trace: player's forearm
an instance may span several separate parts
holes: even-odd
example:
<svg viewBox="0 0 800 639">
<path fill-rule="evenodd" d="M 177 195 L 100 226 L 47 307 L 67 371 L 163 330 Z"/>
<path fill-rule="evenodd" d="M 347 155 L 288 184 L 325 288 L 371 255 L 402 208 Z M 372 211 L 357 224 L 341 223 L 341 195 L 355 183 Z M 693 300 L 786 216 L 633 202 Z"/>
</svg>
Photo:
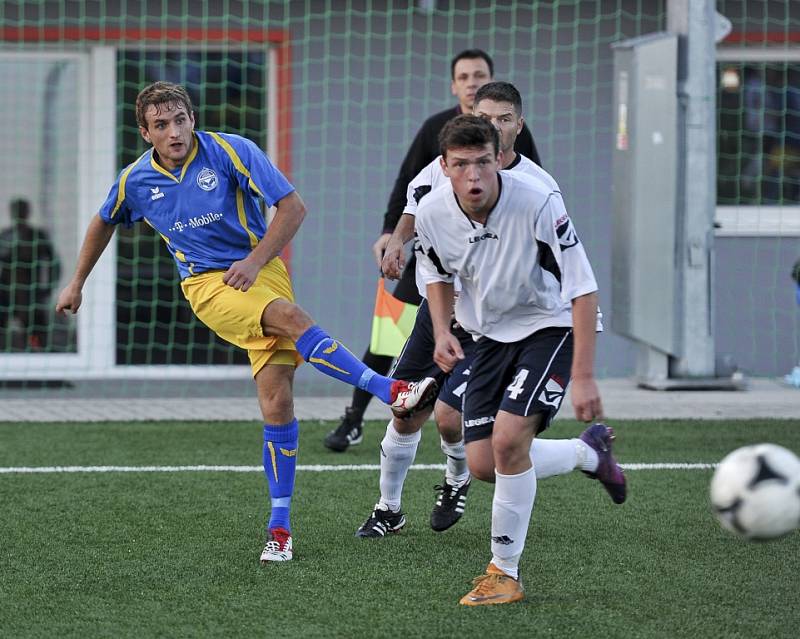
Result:
<svg viewBox="0 0 800 639">
<path fill-rule="evenodd" d="M 454 302 L 454 289 L 453 284 L 440 282 L 425 285 L 427 297 L 434 335 L 435 338 L 450 332 L 451 320 Z"/>
<path fill-rule="evenodd" d="M 403 244 L 405 244 L 413 238 L 415 229 L 415 217 L 416 216 L 404 213 L 401 217 L 392 235 L 392 239 L 399 241 Z"/>
<path fill-rule="evenodd" d="M 591 293 L 574 299 L 572 305 L 573 336 L 574 334 L 572 371 L 571 375 L 573 379 L 594 379 L 594 367 L 596 336 L 597 306 L 597 293 Z"/>
<path fill-rule="evenodd" d="M 294 192 L 278 201 L 276 213 L 265 235 L 253 249 L 250 256 L 259 262 L 260 267 L 264 265 L 280 254 L 296 234 L 306 214 L 306 208 L 298 193 Z"/>
<path fill-rule="evenodd" d="M 114 233 L 116 227 L 105 222 L 97 215 L 92 218 L 86 232 L 78 257 L 74 274 L 71 281 L 81 289 L 109 242 Z"/>
</svg>

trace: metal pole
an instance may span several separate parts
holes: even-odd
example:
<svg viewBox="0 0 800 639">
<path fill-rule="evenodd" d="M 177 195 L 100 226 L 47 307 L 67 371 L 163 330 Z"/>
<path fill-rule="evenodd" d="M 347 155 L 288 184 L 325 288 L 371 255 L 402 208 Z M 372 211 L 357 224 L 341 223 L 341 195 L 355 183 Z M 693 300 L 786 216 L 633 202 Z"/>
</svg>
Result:
<svg viewBox="0 0 800 639">
<path fill-rule="evenodd" d="M 683 133 L 679 153 L 682 158 L 678 194 L 677 262 L 679 266 L 680 333 L 681 355 L 670 361 L 670 377 L 679 378 L 715 377 L 715 355 L 713 331 L 714 294 L 712 285 L 713 263 L 713 222 L 716 203 L 716 157 L 715 68 L 716 64 L 715 29 L 717 21 L 714 0 L 667 0 L 667 30 L 679 35 L 679 49 L 678 90 L 680 106 L 680 127 Z"/>
</svg>

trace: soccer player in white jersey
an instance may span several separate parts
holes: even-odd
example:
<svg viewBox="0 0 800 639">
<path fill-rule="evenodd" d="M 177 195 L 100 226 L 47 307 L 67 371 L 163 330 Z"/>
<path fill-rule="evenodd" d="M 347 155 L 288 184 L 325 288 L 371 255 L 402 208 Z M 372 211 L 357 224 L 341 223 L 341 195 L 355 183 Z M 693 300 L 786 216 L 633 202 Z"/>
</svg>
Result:
<svg viewBox="0 0 800 639">
<path fill-rule="evenodd" d="M 293 412 L 292 386 L 295 367 L 305 360 L 324 373 L 375 394 L 403 415 L 434 401 L 437 387 L 433 378 L 412 384 L 375 374 L 325 331 L 295 302 L 289 276 L 279 254 L 295 234 L 306 213 L 304 203 L 291 184 L 253 142 L 236 135 L 195 130 L 192 103 L 184 87 L 166 82 L 155 82 L 142 90 L 136 100 L 136 115 L 140 133 L 151 148 L 120 173 L 99 213 L 90 222 L 72 279 L 58 297 L 56 311 L 76 313 L 81 305 L 83 285 L 119 225 L 145 221 L 163 237 L 179 271 L 182 291 L 197 317 L 224 339 L 248 351 L 264 422 L 263 462 L 272 501 L 266 543 L 260 557 L 262 565 L 293 559 L 293 548 L 289 518 L 296 470 L 298 423 Z M 268 229 L 262 210 L 261 201 L 278 210 Z"/>
<path fill-rule="evenodd" d="M 435 417 L 447 463 L 444 481 L 434 488 L 440 492 L 431 515 L 431 527 L 437 531 L 444 531 L 456 523 L 464 513 L 471 475 L 485 481 L 494 482 L 494 465 L 491 457 L 471 460 L 468 469 L 461 423 L 461 400 L 469 375 L 474 342 L 471 336 L 458 326 L 453 326 L 453 332 L 460 340 L 465 357 L 447 376 L 433 362 L 434 339 L 427 303 L 422 303 L 412 333 L 397 362 L 394 375 L 436 375 L 441 383 L 441 390 L 434 409 Z M 380 498 L 369 518 L 358 530 L 357 535 L 363 537 L 382 537 L 403 527 L 406 520 L 400 508 L 403 483 L 414 458 L 422 426 L 429 415 L 428 410 L 406 419 L 394 419 L 389 423 L 381 448 Z M 556 181 L 535 163 L 514 151 L 515 140 L 523 125 L 521 96 L 516 88 L 508 82 L 492 82 L 481 87 L 475 97 L 474 112 L 498 128 L 504 169 L 521 173 L 542 181 L 551 190 L 559 191 Z M 385 276 L 396 279 L 403 272 L 403 244 L 413 236 L 414 217 L 419 201 L 434 188 L 449 182 L 438 156 L 412 180 L 407 189 L 408 199 L 403 216 L 388 245 L 382 266 Z M 590 440 L 535 440 L 530 448 L 537 479 L 566 473 L 578 468 L 590 471 L 597 470 L 597 460 L 586 448 L 596 444 L 590 436 L 591 426 L 583 436 Z M 423 299 L 427 292 L 418 272 L 418 285 Z M 604 482 L 608 475 L 591 474 Z"/>
<path fill-rule="evenodd" d="M 459 601 L 469 606 L 510 603 L 524 598 L 518 569 L 536 493 L 537 478 L 530 452 L 535 437 L 549 426 L 563 399 L 569 380 L 573 379 L 572 399 L 577 419 L 588 422 L 603 419 L 602 403 L 593 374 L 597 312 L 597 285 L 590 265 L 564 206 L 560 193 L 545 182 L 511 171 L 500 171 L 503 161 L 497 130 L 482 118 L 464 115 L 451 121 L 441 132 L 442 168 L 451 181 L 426 195 L 418 207 L 415 225 L 421 250 L 417 259 L 426 288 L 436 345 L 433 357 L 442 370 L 450 370 L 464 359 L 462 342 L 451 333 L 451 313 L 455 302 L 455 317 L 461 326 L 477 338 L 469 380 L 462 400 L 467 457 L 471 469 L 484 467 L 492 459 L 495 473 L 491 536 L 492 557 L 484 575 L 475 579 L 474 588 Z M 625 477 L 610 453 L 611 434 L 605 425 L 596 423 L 582 434 L 584 459 L 581 468 L 597 476 L 605 473 L 604 485 L 617 503 L 625 500 Z M 456 303 L 454 297 L 456 276 L 462 287 Z"/>
</svg>

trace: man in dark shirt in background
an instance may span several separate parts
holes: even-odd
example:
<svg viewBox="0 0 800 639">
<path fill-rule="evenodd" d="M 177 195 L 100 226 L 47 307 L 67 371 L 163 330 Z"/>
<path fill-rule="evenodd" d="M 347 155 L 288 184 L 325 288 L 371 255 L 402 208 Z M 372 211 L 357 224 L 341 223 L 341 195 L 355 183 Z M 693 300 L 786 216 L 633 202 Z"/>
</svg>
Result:
<svg viewBox="0 0 800 639">
<path fill-rule="evenodd" d="M 451 62 L 451 92 L 458 100 L 458 105 L 430 116 L 418 131 L 402 163 L 392 191 L 384 218 L 382 233 L 373 246 L 373 253 L 379 269 L 385 248 L 405 208 L 407 197 L 406 191 L 409 183 L 420 171 L 439 155 L 438 136 L 445 123 L 460 114 L 471 114 L 475 95 L 479 88 L 493 80 L 494 66 L 492 58 L 485 52 L 479 49 L 468 49 L 457 54 Z M 351 445 L 361 444 L 363 416 L 372 395 L 357 388 L 353 394 L 351 406 L 346 408 L 340 425 L 325 436 L 324 445 L 334 451 L 343 452 Z M 407 263 L 402 276 L 392 295 L 402 302 L 419 305 L 420 300 L 415 280 L 415 259 L 413 255 Z M 525 125 L 515 141 L 515 151 L 542 165 L 530 130 Z M 385 374 L 390 370 L 393 357 L 371 353 L 368 346 L 362 362 L 380 374 Z"/>
<path fill-rule="evenodd" d="M 39 350 L 47 346 L 51 323 L 50 298 L 60 279 L 60 262 L 48 233 L 43 229 L 33 227 L 30 223 L 31 206 L 27 199 L 18 198 L 11 201 L 9 206 L 11 225 L 0 233 L 0 330 L 6 330 L 13 318 L 24 333 L 28 350 Z M 5 351 L 10 344 L 5 339 Z"/>
</svg>

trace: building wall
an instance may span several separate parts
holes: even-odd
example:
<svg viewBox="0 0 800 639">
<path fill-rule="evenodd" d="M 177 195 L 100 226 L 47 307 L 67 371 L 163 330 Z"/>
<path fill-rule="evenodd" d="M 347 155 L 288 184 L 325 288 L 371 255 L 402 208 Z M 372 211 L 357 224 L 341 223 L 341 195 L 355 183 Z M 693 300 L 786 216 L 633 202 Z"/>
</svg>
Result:
<svg viewBox="0 0 800 639">
<path fill-rule="evenodd" d="M 293 245 L 292 269 L 298 301 L 358 354 L 367 346 L 377 270 L 370 249 L 380 232 L 387 199 L 408 144 L 425 116 L 455 104 L 449 90 L 449 59 L 460 50 L 476 46 L 491 52 L 496 62 L 496 78 L 513 81 L 523 94 L 525 115 L 546 169 L 557 179 L 599 279 L 602 309 L 610 313 L 611 240 L 612 58 L 610 43 L 665 28 L 666 1 L 614 0 L 547 2 L 470 2 L 436 2 L 433 13 L 416 7 L 414 3 L 383 1 L 320 2 L 237 2 L 212 0 L 185 17 L 171 3 L 116 1 L 104 3 L 4 3 L 6 24 L 78 24 L 122 28 L 194 28 L 281 29 L 291 33 L 292 59 L 292 178 L 311 211 Z M 755 375 L 778 375 L 800 360 L 799 318 L 787 273 L 800 251 L 796 238 L 720 238 L 717 242 L 716 269 L 711 284 L 716 292 L 715 324 L 718 353 Z M 740 31 L 762 26 L 771 14 L 796 25 L 797 2 L 759 2 L 759 14 L 743 2 L 718 3 Z M 601 376 L 629 375 L 633 373 L 635 348 L 629 341 L 608 331 L 599 339 L 598 370 Z M 319 377 L 301 370 L 301 388 L 318 391 Z"/>
</svg>

